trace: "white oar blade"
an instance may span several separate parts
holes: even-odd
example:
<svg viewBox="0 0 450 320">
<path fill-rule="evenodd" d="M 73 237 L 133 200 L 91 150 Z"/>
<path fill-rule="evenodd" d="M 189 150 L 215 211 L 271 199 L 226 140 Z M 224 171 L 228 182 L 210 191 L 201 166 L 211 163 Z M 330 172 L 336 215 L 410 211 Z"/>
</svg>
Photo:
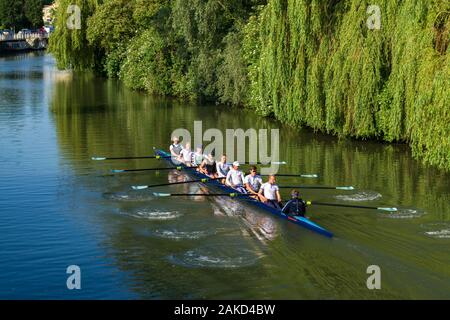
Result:
<svg viewBox="0 0 450 320">
<path fill-rule="evenodd" d="M 106 157 L 92 157 L 91 159 L 95 161 L 101 161 L 106 160 Z"/>
<path fill-rule="evenodd" d="M 154 193 L 152 194 L 156 197 L 169 197 L 172 195 L 169 193 Z"/>
<path fill-rule="evenodd" d="M 356 189 L 352 186 L 345 186 L 341 187 L 336 187 L 337 190 L 352 190 Z"/>
<path fill-rule="evenodd" d="M 112 169 L 114 170 L 110 170 L 114 173 L 121 173 L 125 172 L 125 170 L 117 169 Z"/>
<path fill-rule="evenodd" d="M 282 162 L 271 162 L 271 164 L 280 165 L 285 165 L 288 163 L 284 161 L 280 161 Z"/>
<path fill-rule="evenodd" d="M 302 174 L 299 176 L 306 178 L 318 178 L 318 175 L 316 174 Z"/>
<path fill-rule="evenodd" d="M 135 190 L 143 190 L 148 188 L 148 186 L 132 186 L 132 189 Z"/>
<path fill-rule="evenodd" d="M 376 209 L 378 210 L 392 212 L 397 212 L 398 210 L 398 209 L 394 207 L 388 208 L 390 207 L 380 207 Z"/>
</svg>

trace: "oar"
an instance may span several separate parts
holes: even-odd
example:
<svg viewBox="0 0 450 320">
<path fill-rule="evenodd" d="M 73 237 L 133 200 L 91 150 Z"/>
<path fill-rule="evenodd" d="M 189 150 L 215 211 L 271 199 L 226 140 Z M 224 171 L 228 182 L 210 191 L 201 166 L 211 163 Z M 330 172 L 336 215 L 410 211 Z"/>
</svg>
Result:
<svg viewBox="0 0 450 320">
<path fill-rule="evenodd" d="M 152 185 L 148 185 L 132 186 L 132 189 L 137 190 L 141 190 L 149 188 L 165 186 L 177 185 L 184 184 L 200 182 L 204 183 L 216 180 L 222 179 L 224 178 L 204 178 L 202 179 L 194 180 L 178 182 L 168 183 Z"/>
<path fill-rule="evenodd" d="M 271 164 L 284 165 L 288 163 L 285 161 L 272 161 L 274 162 L 265 163 L 259 162 L 254 163 L 250 163 L 244 162 L 240 164 L 242 165 L 266 165 Z M 232 163 L 227 163 L 230 165 L 232 165 Z"/>
<path fill-rule="evenodd" d="M 275 174 L 276 177 L 295 177 L 312 178 L 318 178 L 318 174 Z M 261 175 L 264 176 L 270 176 L 268 175 Z"/>
<path fill-rule="evenodd" d="M 279 188 L 299 189 L 318 189 L 337 190 L 346 190 L 348 191 L 356 189 L 352 186 L 335 186 L 330 187 L 324 186 L 279 186 Z"/>
<path fill-rule="evenodd" d="M 167 158 L 171 158 L 171 156 L 162 156 L 156 155 L 158 156 L 145 156 L 127 157 L 92 157 L 91 159 L 95 161 L 114 160 L 119 160 L 138 159 L 158 159 Z"/>
<path fill-rule="evenodd" d="M 381 207 L 365 206 L 349 205 L 341 204 L 327 203 L 317 202 L 307 201 L 307 205 L 316 205 L 327 206 L 342 207 L 353 208 L 370 209 L 379 210 L 383 211 L 394 212 L 398 211 L 398 209 L 394 207 Z"/>
<path fill-rule="evenodd" d="M 169 197 L 176 196 L 174 197 L 183 196 L 203 196 L 207 197 L 224 196 L 235 197 L 242 196 L 246 197 L 250 196 L 248 194 L 232 193 L 227 193 L 207 194 L 202 194 L 182 193 L 158 193 L 156 192 L 152 194 L 157 197 Z"/>
<path fill-rule="evenodd" d="M 190 169 L 194 169 L 198 167 L 194 166 L 196 167 L 186 167 L 186 168 L 179 166 L 175 167 L 171 167 L 157 168 L 151 168 L 133 169 L 116 169 L 110 170 L 114 173 L 132 172 L 151 171 L 171 170 L 176 170 L 181 171 L 181 170 L 189 168 Z"/>
</svg>

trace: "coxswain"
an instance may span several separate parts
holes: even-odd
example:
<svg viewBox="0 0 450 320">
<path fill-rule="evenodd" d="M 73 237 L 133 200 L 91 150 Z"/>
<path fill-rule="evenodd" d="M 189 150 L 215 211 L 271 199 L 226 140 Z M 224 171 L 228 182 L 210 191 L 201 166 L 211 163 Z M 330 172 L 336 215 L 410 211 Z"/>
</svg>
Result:
<svg viewBox="0 0 450 320">
<path fill-rule="evenodd" d="M 292 190 L 291 194 L 291 198 L 282 209 L 282 212 L 289 216 L 298 216 L 305 217 L 307 203 L 299 197 L 299 192 L 296 190 Z"/>
</svg>

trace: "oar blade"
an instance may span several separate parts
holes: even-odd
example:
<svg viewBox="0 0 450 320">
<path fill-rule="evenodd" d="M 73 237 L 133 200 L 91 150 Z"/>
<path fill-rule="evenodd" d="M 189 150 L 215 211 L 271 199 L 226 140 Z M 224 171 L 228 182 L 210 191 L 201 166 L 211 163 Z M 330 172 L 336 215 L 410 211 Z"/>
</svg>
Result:
<svg viewBox="0 0 450 320">
<path fill-rule="evenodd" d="M 318 174 L 301 174 L 300 176 L 304 178 L 318 178 Z"/>
<path fill-rule="evenodd" d="M 398 210 L 397 208 L 393 207 L 378 207 L 377 210 L 385 211 L 390 212 L 397 212 Z"/>
<path fill-rule="evenodd" d="M 155 192 L 152 194 L 156 197 L 169 197 L 172 195 L 169 193 L 161 193 Z"/>
<path fill-rule="evenodd" d="M 340 187 L 336 187 L 337 190 L 346 190 L 348 191 L 356 189 L 352 186 L 342 186 Z"/>
<path fill-rule="evenodd" d="M 144 185 L 140 186 L 132 186 L 132 189 L 135 190 L 143 190 L 148 188 L 148 186 L 143 186 Z"/>
<path fill-rule="evenodd" d="M 112 169 L 111 172 L 114 173 L 122 173 L 126 171 L 127 170 L 119 169 Z"/>
<path fill-rule="evenodd" d="M 106 160 L 106 157 L 92 157 L 91 159 L 95 161 L 101 161 Z"/>
</svg>

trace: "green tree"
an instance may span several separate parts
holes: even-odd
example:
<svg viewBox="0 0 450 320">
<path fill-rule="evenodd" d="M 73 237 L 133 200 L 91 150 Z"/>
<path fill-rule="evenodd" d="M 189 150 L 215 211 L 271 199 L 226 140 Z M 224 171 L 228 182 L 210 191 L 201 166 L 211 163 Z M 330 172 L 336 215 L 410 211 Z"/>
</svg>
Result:
<svg viewBox="0 0 450 320">
<path fill-rule="evenodd" d="M 91 45 L 95 45 L 104 49 L 106 53 L 110 52 L 120 43 L 127 43 L 135 34 L 135 24 L 133 20 L 133 15 L 135 0 L 106 0 L 103 4 L 99 6 L 88 20 L 87 27 L 87 39 Z"/>
<path fill-rule="evenodd" d="M 1 25 L 7 28 L 13 28 L 17 31 L 23 28 L 36 28 L 43 25 L 42 15 L 43 1 L 41 0 L 0 0 L 0 25 Z"/>
<path fill-rule="evenodd" d="M 135 38 L 128 48 L 124 62 L 120 72 L 120 77 L 126 85 L 134 89 L 140 90 L 144 90 L 152 94 L 167 95 L 171 93 L 170 74 L 170 57 L 168 54 L 168 48 L 165 39 L 155 29 L 148 29 Z"/>
<path fill-rule="evenodd" d="M 25 0 L 24 7 L 24 12 L 27 19 L 29 23 L 30 27 L 35 28 L 39 27 L 43 25 L 43 11 L 42 13 L 43 5 L 43 1 L 41 0 Z"/>
<path fill-rule="evenodd" d="M 12 29 L 20 30 L 21 29 L 29 26 L 29 21 L 25 15 L 24 8 L 24 0 L 0 0 L 0 24 L 7 28 Z"/>
<path fill-rule="evenodd" d="M 59 5 L 56 13 L 55 22 L 55 31 L 51 36 L 49 40 L 49 49 L 56 58 L 58 67 L 62 69 L 80 69 L 103 70 L 102 66 L 104 58 L 104 54 L 102 50 L 94 45 L 91 45 L 87 39 L 87 22 L 89 17 L 93 15 L 99 4 L 98 0 L 59 0 Z M 75 5 L 79 7 L 81 12 L 80 20 L 81 24 L 81 28 L 77 29 L 67 27 L 67 21 L 73 13 L 68 13 L 67 10 L 70 5 Z"/>
<path fill-rule="evenodd" d="M 402 141 L 410 144 L 414 154 L 428 162 L 450 170 L 450 104 L 450 2 L 446 0 L 407 0 L 403 1 L 379 0 L 376 4 L 381 10 L 381 29 L 373 30 L 368 27 L 368 6 L 374 4 L 369 0 L 226 0 L 60 0 L 56 23 L 56 31 L 50 40 L 50 47 L 61 67 L 101 70 L 106 70 L 109 76 L 119 76 L 127 86 L 152 93 L 204 99 L 254 108 L 260 114 L 274 117 L 295 127 L 306 126 L 322 132 L 365 139 L 377 138 L 386 141 Z M 0 18 L 3 24 L 19 25 L 24 18 L 17 4 L 26 0 L 15 0 L 12 6 L 4 7 L 12 0 L 0 0 Z M 66 9 L 69 4 L 78 4 L 82 9 L 82 30 L 68 30 L 65 25 L 68 16 Z"/>
<path fill-rule="evenodd" d="M 217 100 L 220 95 L 229 94 L 229 90 L 232 86 L 222 82 L 218 88 L 219 68 L 223 77 L 225 72 L 229 71 L 237 75 L 246 71 L 241 70 L 236 73 L 232 68 L 238 65 L 231 66 L 232 57 L 226 61 L 226 65 L 221 65 L 224 58 L 222 52 L 228 43 L 228 54 L 236 54 L 236 47 L 231 46 L 232 40 L 224 41 L 225 36 L 239 23 L 246 20 L 251 13 L 254 5 L 266 1 L 246 0 L 173 0 L 172 5 L 172 19 L 174 32 L 179 36 L 179 43 L 188 54 L 185 61 L 183 81 L 188 81 L 191 92 L 186 92 L 187 96 L 205 98 L 209 100 Z M 234 74 L 227 74 L 229 80 Z M 236 83 L 240 79 L 230 80 Z M 238 68 L 243 66 L 240 62 Z"/>
</svg>

